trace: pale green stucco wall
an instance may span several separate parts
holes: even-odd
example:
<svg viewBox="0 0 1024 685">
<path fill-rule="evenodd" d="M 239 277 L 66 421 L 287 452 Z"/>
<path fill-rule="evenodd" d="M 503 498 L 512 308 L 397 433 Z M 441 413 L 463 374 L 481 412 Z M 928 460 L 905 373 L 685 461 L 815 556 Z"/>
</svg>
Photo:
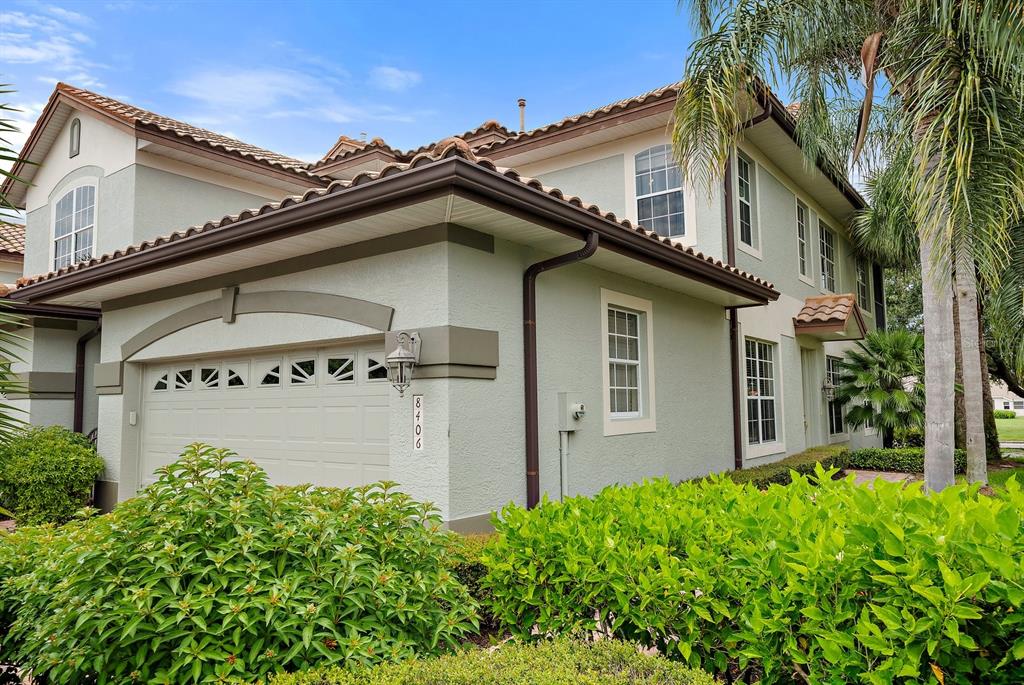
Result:
<svg viewBox="0 0 1024 685">
<path fill-rule="evenodd" d="M 541 489 L 557 498 L 559 490 L 557 392 L 580 392 L 588 413 L 570 440 L 570 494 L 592 494 L 610 483 L 629 483 L 648 477 L 666 476 L 675 480 L 731 468 L 732 450 L 727 323 L 722 308 L 583 264 L 570 266 L 542 274 L 538 280 L 538 325 Z M 500 330 L 500 366 L 496 381 L 451 380 L 451 511 L 455 519 L 483 514 L 510 501 L 525 503 L 521 287 L 523 270 L 531 263 L 549 256 L 506 241 L 497 241 L 493 256 L 451 245 L 449 294 L 452 324 Z M 653 301 L 657 432 L 604 437 L 603 433 L 602 324 L 601 287 Z"/>
<path fill-rule="evenodd" d="M 626 216 L 625 179 L 625 156 L 620 154 L 593 161 L 541 174 L 538 177 L 545 185 L 562 189 L 568 195 L 577 195 L 587 202 L 597 204 L 604 212 L 613 212 L 620 216 Z"/>
</svg>

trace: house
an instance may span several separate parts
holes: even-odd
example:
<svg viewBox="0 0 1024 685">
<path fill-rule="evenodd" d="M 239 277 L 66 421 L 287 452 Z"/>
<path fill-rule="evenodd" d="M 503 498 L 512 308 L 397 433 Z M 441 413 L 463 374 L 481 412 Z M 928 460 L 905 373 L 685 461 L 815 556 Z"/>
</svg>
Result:
<svg viewBox="0 0 1024 685">
<path fill-rule="evenodd" d="M 678 83 L 529 131 L 514 131 L 494 122 L 412 151 L 341 136 L 320 161 L 305 163 L 77 88 L 59 83 L 21 154 L 34 163 L 16 170 L 33 185 L 7 185 L 11 199 L 27 211 L 25 275 L 9 297 L 38 321 L 62 321 L 63 328 L 34 325 L 32 367 L 56 372 L 73 391 L 59 421 L 97 435 L 108 468 L 97 494 L 105 505 L 131 496 L 193 440 L 228 446 L 263 466 L 275 482 L 355 485 L 388 477 L 418 499 L 433 501 L 454 530 L 486 529 L 490 513 L 510 501 L 532 505 L 541 497 L 592 493 L 608 484 L 658 476 L 680 479 L 770 461 L 819 443 L 880 444 L 872 428 L 851 430 L 830 394 L 844 349 L 885 320 L 881 271 L 854 255 L 847 220 L 865 202 L 844 177 L 806 162 L 795 140 L 793 115 L 768 91 L 756 94 L 755 111 L 723 184 L 709 192 L 685 184 L 671 158 L 667 129 Z M 402 394 L 389 383 L 388 355 L 401 344 L 416 360 L 411 385 Z"/>
<path fill-rule="evenodd" d="M 1003 410 L 1014 411 L 1017 416 L 1024 416 L 1024 399 L 1008 389 L 1006 385 L 1000 381 L 993 381 L 991 384 L 991 394 L 993 401 L 993 408 L 996 410 Z"/>
</svg>

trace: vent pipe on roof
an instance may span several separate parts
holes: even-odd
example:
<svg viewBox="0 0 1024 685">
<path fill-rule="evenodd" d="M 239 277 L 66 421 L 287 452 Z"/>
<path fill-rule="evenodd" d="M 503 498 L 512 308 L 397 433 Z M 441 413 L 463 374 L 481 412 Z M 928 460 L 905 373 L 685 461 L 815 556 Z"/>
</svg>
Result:
<svg viewBox="0 0 1024 685">
<path fill-rule="evenodd" d="M 525 131 L 525 113 L 526 101 L 523 97 L 518 99 L 519 115 L 519 132 L 521 133 Z"/>
<path fill-rule="evenodd" d="M 361 131 L 363 132 L 360 132 L 360 139 L 361 143 L 366 141 L 367 134 L 365 131 Z"/>
</svg>

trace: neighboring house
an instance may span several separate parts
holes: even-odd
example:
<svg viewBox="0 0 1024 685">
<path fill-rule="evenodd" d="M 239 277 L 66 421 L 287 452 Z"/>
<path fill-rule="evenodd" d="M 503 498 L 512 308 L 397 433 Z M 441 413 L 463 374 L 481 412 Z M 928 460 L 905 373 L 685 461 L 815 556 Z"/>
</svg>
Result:
<svg viewBox="0 0 1024 685">
<path fill-rule="evenodd" d="M 0 219 L 0 284 L 7 284 L 12 287 L 23 274 L 23 263 L 25 248 L 25 226 Z"/>
<path fill-rule="evenodd" d="M 846 220 L 864 202 L 846 180 L 806 164 L 793 136 L 793 115 L 765 91 L 724 184 L 710 194 L 685 185 L 671 159 L 667 126 L 678 86 L 670 86 L 531 131 L 515 133 L 495 122 L 411 152 L 342 136 L 320 162 L 307 164 L 60 83 L 30 137 L 22 156 L 39 164 L 17 169 L 35 185 L 7 187 L 14 202 L 27 210 L 26 274 L 10 297 L 23 307 L 47 308 L 93 336 L 85 343 L 40 327 L 33 343 L 39 365 L 52 358 L 78 387 L 71 425 L 97 430 L 108 472 L 98 494 L 105 504 L 129 497 L 193 439 L 230 447 L 264 467 L 275 482 L 354 485 L 388 477 L 415 497 L 434 502 L 454 529 L 486 529 L 490 513 L 510 501 L 533 505 L 542 494 L 590 494 L 610 483 L 660 476 L 681 479 L 771 460 L 826 441 L 878 445 L 872 429 L 850 431 L 826 388 L 837 379 L 836 361 L 850 343 L 885 321 L 880 270 L 853 255 Z M 401 332 L 417 334 L 419 355 L 411 386 L 402 397 L 389 383 L 386 361 Z M 68 365 L 76 349 L 98 350 L 98 364 Z"/>
<path fill-rule="evenodd" d="M 1013 411 L 1019 416 L 1024 416 L 1024 398 L 1017 395 L 1008 389 L 1006 385 L 999 381 L 993 381 L 991 384 L 991 393 L 993 401 L 993 408 L 997 410 L 1006 410 Z"/>
</svg>

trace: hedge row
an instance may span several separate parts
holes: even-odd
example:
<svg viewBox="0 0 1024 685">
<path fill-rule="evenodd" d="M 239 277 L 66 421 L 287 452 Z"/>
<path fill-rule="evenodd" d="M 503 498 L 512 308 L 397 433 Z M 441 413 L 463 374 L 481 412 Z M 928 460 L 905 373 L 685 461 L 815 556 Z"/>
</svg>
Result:
<svg viewBox="0 0 1024 685">
<path fill-rule="evenodd" d="M 839 464 L 842 468 L 909 473 L 924 473 L 924 448 L 865 448 L 848 451 L 843 455 Z M 954 467 L 956 473 L 964 473 L 966 469 L 966 452 L 957 448 L 954 452 Z"/>
<path fill-rule="evenodd" d="M 88 503 L 95 480 L 103 473 L 104 463 L 91 442 L 83 435 L 58 426 L 44 427 L 30 427 L 17 432 L 6 441 L 0 443 L 0 505 L 12 511 L 19 525 L 66 522 Z"/>
<path fill-rule="evenodd" d="M 993 411 L 993 415 L 995 419 L 1013 419 L 1017 417 L 1016 411 L 1010 410 L 1002 410 L 998 409 Z"/>
<path fill-rule="evenodd" d="M 528 645 L 508 643 L 493 651 L 475 650 L 431 660 L 413 660 L 398 664 L 389 664 L 366 670 L 329 669 L 277 676 L 271 682 L 275 685 L 570 685 L 715 685 L 714 679 L 709 675 L 663 658 L 639 653 L 635 645 L 607 640 L 594 643 L 554 640 Z"/>
<path fill-rule="evenodd" d="M 737 483 L 749 483 L 763 489 L 772 484 L 786 485 L 791 482 L 791 472 L 807 475 L 812 473 L 819 464 L 825 469 L 834 468 L 841 468 L 843 455 L 847 450 L 842 446 L 818 446 L 769 464 L 745 469 L 727 472 L 727 477 Z"/>
<path fill-rule="evenodd" d="M 491 591 L 481 583 L 488 571 L 481 558 L 484 547 L 494 538 L 493 534 L 476 534 L 474 535 L 453 535 L 450 552 L 449 568 L 466 589 L 470 597 L 476 600 L 478 604 L 479 633 L 484 637 L 500 632 L 500 623 L 490 610 Z"/>
<path fill-rule="evenodd" d="M 594 631 L 659 648 L 660 652 L 717 675 L 744 673 L 745 682 L 777 683 L 926 682 L 1007 684 L 1024 682 L 1024 494 L 1015 481 L 994 497 L 978 496 L 976 488 L 957 486 L 926 495 L 920 485 L 879 482 L 866 489 L 819 469 L 813 478 L 797 475 L 789 486 L 757 490 L 724 477 L 676 484 L 661 480 L 627 487 L 609 487 L 593 498 L 574 498 L 528 510 L 510 506 L 503 510 L 496 539 L 484 551 L 495 614 L 519 637 Z"/>
</svg>

